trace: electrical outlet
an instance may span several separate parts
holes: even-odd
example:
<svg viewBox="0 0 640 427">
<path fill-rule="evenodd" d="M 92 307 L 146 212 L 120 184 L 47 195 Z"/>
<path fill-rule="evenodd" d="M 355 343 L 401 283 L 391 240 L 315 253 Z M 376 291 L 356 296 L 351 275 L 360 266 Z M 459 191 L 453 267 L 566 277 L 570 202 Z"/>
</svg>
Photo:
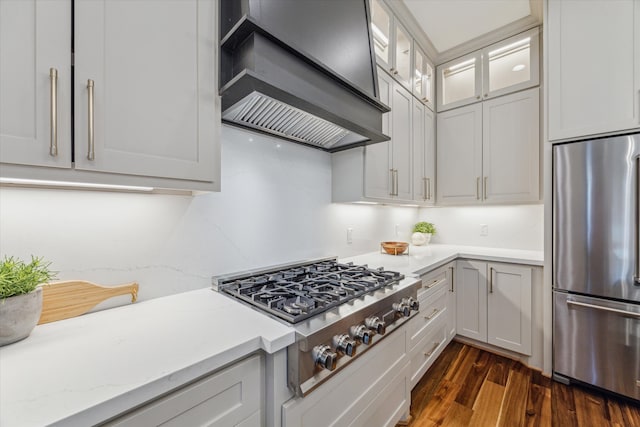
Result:
<svg viewBox="0 0 640 427">
<path fill-rule="evenodd" d="M 480 224 L 480 236 L 488 236 L 488 225 L 486 224 Z"/>
<path fill-rule="evenodd" d="M 352 244 L 353 238 L 353 229 L 354 228 L 351 227 L 347 228 L 347 242 L 348 244 Z"/>
</svg>

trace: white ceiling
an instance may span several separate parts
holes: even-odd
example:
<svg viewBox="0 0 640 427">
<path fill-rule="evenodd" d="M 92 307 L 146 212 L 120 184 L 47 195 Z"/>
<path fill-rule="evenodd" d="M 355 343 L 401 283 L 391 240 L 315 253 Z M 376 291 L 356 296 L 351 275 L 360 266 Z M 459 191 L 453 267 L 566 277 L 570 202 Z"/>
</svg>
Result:
<svg viewBox="0 0 640 427">
<path fill-rule="evenodd" d="M 402 0 L 405 4 L 439 53 L 443 52 L 512 23 L 520 19 L 531 15 L 530 0 Z"/>
</svg>

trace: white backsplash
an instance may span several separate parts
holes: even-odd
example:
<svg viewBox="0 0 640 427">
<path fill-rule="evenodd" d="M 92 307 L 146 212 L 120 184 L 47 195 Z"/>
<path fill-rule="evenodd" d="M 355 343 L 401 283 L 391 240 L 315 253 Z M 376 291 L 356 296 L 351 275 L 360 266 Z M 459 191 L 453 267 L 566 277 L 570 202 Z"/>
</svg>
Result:
<svg viewBox="0 0 640 427">
<path fill-rule="evenodd" d="M 191 196 L 34 189 L 0 188 L 0 256 L 12 255 L 27 259 L 33 254 L 51 260 L 60 280 L 81 279 L 111 285 L 134 281 L 140 283 L 140 300 L 210 286 L 210 276 L 299 260 L 335 255 L 346 256 L 377 250 L 380 240 L 409 239 L 410 229 L 417 219 L 418 210 L 414 208 L 331 204 L 331 156 L 322 151 L 225 126 L 222 133 L 222 192 Z M 353 243 L 347 244 L 347 227 L 353 227 Z M 127 301 L 125 296 L 121 301 L 103 304 L 101 308 Z M 394 232 L 398 223 L 399 235 Z"/>
<path fill-rule="evenodd" d="M 463 207 L 422 208 L 419 213 L 420 220 L 434 222 L 438 233 L 433 237 L 432 242 L 437 243 L 506 248 L 543 251 L 544 208 L 542 204 L 532 205 L 497 206 Z M 486 225 L 488 230 L 487 236 L 480 236 L 481 223 Z"/>
</svg>

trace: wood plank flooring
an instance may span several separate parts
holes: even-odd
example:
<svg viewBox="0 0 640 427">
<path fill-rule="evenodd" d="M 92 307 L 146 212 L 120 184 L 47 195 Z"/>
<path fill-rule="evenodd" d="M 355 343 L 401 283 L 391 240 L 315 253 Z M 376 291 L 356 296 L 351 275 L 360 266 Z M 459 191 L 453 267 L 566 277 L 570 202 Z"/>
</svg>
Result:
<svg viewBox="0 0 640 427">
<path fill-rule="evenodd" d="M 640 405 L 589 389 L 573 385 L 567 386 L 553 381 L 515 361 L 455 341 L 450 343 L 412 392 L 411 419 L 409 426 L 414 427 L 444 426 L 449 427 L 529 426 L 580 427 L 640 427 Z"/>
</svg>

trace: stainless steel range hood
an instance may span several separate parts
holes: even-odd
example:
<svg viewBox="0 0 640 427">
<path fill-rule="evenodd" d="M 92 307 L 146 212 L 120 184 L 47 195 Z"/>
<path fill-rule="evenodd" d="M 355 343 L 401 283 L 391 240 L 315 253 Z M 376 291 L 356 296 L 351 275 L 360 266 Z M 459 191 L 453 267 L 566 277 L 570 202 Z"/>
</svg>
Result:
<svg viewBox="0 0 640 427">
<path fill-rule="evenodd" d="M 369 23 L 368 0 L 221 0 L 221 26 L 220 89 L 223 122 L 256 130 L 332 152 L 357 146 L 390 140 L 382 131 L 382 115 L 390 109 L 378 100 L 378 90 L 375 60 Z"/>
</svg>

